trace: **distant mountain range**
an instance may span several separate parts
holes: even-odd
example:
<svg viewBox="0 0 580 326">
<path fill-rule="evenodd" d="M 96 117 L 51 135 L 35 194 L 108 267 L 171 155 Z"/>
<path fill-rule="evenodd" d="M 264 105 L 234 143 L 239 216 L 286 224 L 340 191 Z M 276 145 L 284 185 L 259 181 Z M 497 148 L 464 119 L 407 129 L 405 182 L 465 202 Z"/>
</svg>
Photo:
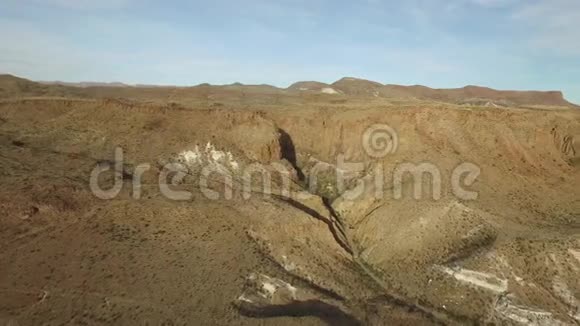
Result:
<svg viewBox="0 0 580 326">
<path fill-rule="evenodd" d="M 161 92 L 165 89 L 180 90 L 210 88 L 234 90 L 238 89 L 245 90 L 254 94 L 259 93 L 271 94 L 279 93 L 302 94 L 326 94 L 330 96 L 364 97 L 430 100 L 448 103 L 498 107 L 534 105 L 578 107 L 565 99 L 561 91 L 520 91 L 498 90 L 477 86 L 466 86 L 462 88 L 448 89 L 435 89 L 420 85 L 408 86 L 384 84 L 372 81 L 350 77 L 343 78 L 331 84 L 314 81 L 303 81 L 295 83 L 285 89 L 267 85 L 245 85 L 238 83 L 216 86 L 205 84 L 189 87 L 149 85 L 130 85 L 118 82 L 105 83 L 95 82 L 85 82 L 75 83 L 56 81 L 49 81 L 35 82 L 10 75 L 0 75 L 0 97 L 7 97 L 21 94 L 29 96 L 68 96 L 72 95 L 89 96 L 90 90 L 110 91 L 105 93 L 114 93 L 114 89 L 155 89 Z"/>
</svg>

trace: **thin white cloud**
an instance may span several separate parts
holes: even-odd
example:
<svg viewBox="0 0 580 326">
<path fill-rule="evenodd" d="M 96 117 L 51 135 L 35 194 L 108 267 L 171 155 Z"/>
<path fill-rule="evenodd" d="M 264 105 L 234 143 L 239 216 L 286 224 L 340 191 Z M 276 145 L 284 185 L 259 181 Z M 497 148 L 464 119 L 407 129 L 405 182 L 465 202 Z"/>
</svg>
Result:
<svg viewBox="0 0 580 326">
<path fill-rule="evenodd" d="M 580 45 L 578 32 L 580 29 L 580 1 L 576 0 L 540 0 L 531 3 L 527 3 L 523 5 L 517 10 L 513 16 L 515 22 L 523 24 L 529 28 L 530 38 L 530 45 L 537 49 L 544 50 L 557 54 L 569 56 L 576 56 L 580 55 Z"/>
<path fill-rule="evenodd" d="M 483 7 L 490 8 L 500 8 L 509 6 L 517 3 L 521 0 L 468 0 L 472 3 Z"/>
<path fill-rule="evenodd" d="M 95 10 L 112 10 L 125 8 L 135 1 L 133 0 L 7 0 L 9 1 L 26 3 L 30 5 L 38 5 L 42 6 L 55 7 L 63 9 L 72 10 L 80 10 L 84 11 Z"/>
</svg>

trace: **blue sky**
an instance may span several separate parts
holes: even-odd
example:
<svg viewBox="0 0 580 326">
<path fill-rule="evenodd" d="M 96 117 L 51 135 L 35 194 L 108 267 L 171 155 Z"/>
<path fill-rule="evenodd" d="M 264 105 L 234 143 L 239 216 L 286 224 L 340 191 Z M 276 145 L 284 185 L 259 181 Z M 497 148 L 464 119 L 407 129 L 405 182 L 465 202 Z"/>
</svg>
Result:
<svg viewBox="0 0 580 326">
<path fill-rule="evenodd" d="M 441 88 L 473 84 L 502 89 L 562 90 L 569 100 L 580 104 L 580 0 L 418 0 L 396 1 L 366 0 L 277 0 L 213 1 L 103 0 L 2 0 L 0 4 L 0 71 L 38 80 L 89 81 L 119 81 L 129 83 L 192 85 L 204 82 L 223 84 L 235 82 L 250 83 L 267 83 L 283 87 L 300 80 L 335 81 L 345 75 L 398 84 L 420 84 Z"/>
</svg>

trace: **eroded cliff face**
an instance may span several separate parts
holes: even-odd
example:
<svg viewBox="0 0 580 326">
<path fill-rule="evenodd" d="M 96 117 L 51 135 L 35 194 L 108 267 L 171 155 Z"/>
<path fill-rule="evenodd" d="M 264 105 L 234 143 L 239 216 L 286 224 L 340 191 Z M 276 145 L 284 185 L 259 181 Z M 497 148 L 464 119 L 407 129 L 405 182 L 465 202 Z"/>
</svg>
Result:
<svg viewBox="0 0 580 326">
<path fill-rule="evenodd" d="M 220 110 L 187 110 L 169 106 L 144 105 L 114 100 L 39 100 L 10 101 L 2 104 L 3 128 L 6 134 L 12 134 L 25 143 L 29 142 L 43 148 L 58 151 L 83 154 L 96 158 L 110 156 L 115 146 L 122 147 L 131 161 L 153 163 L 171 155 L 192 149 L 196 146 L 205 148 L 209 144 L 218 149 L 227 150 L 240 156 L 240 160 L 266 162 L 279 160 L 282 156 L 278 130 L 274 124 L 255 112 L 235 112 Z"/>
<path fill-rule="evenodd" d="M 363 196 L 349 196 L 355 189 L 348 191 L 332 202 L 332 213 L 341 221 L 334 223 L 338 231 L 346 233 L 341 242 L 346 244 L 362 271 L 410 302 L 421 302 L 420 310 L 433 316 L 445 315 L 456 322 L 481 321 L 546 324 L 572 324 L 578 321 L 578 300 L 572 293 L 578 290 L 574 284 L 579 265 L 577 259 L 580 203 L 576 188 L 580 181 L 577 163 L 576 140 L 580 132 L 578 112 L 544 112 L 517 110 L 472 110 L 418 107 L 411 109 L 385 108 L 381 110 L 318 110 L 308 117 L 299 111 L 270 114 L 272 119 L 292 136 L 298 152 L 304 152 L 328 162 L 337 162 L 338 155 L 344 155 L 351 162 L 363 162 L 368 166 L 380 166 L 384 174 L 385 196 L 376 198 L 376 177 L 370 168 L 363 180 Z M 397 131 L 398 143 L 397 151 L 379 159 L 368 156 L 362 145 L 364 130 L 377 123 L 387 124 Z M 395 194 L 397 169 L 409 162 L 414 167 L 427 163 L 441 175 L 440 195 L 434 200 L 433 180 L 428 174 L 420 183 L 423 187 L 420 200 L 413 198 L 417 186 L 412 176 L 403 180 L 400 191 L 402 199 Z M 477 192 L 477 199 L 465 200 L 453 192 L 451 178 L 454 168 L 465 162 L 476 165 L 478 170 L 477 182 L 470 185 L 469 190 Z M 557 299 L 542 298 L 545 289 L 554 294 Z"/>
<path fill-rule="evenodd" d="M 428 149 L 443 156 L 447 152 L 463 157 L 474 157 L 483 162 L 495 161 L 499 155 L 507 155 L 513 146 L 519 146 L 534 158 L 522 163 L 534 164 L 537 160 L 546 165 L 555 158 L 558 167 L 563 162 L 562 157 L 555 152 L 562 150 L 568 151 L 566 155 L 569 159 L 575 155 L 570 147 L 561 148 L 565 141 L 571 145 L 579 132 L 576 111 L 547 112 L 527 110 L 453 109 L 442 107 L 417 106 L 410 108 L 399 108 L 390 106 L 380 108 L 364 109 L 307 109 L 265 113 L 281 128 L 288 132 L 296 145 L 301 151 L 314 153 L 324 160 L 334 159 L 339 154 L 345 154 L 355 160 L 369 160 L 362 146 L 362 136 L 366 129 L 375 124 L 388 124 L 399 134 L 399 148 L 395 154 L 395 158 L 421 154 Z M 557 143 L 554 149 L 553 142 Z M 493 156 L 494 151 L 499 152 Z"/>
<path fill-rule="evenodd" d="M 87 305 L 106 300 L 126 306 L 144 307 L 154 321 L 168 314 L 166 298 L 179 316 L 187 316 L 192 305 L 181 298 L 203 293 L 197 299 L 207 321 L 211 310 L 227 297 L 243 312 L 256 316 L 315 316 L 332 323 L 381 325 L 387 323 L 501 323 L 572 324 L 578 322 L 578 288 L 580 216 L 578 150 L 580 114 L 572 110 L 547 111 L 409 104 L 405 108 L 390 104 L 366 106 L 330 105 L 270 109 L 266 107 L 219 107 L 198 109 L 177 105 L 156 105 L 117 100 L 18 99 L 0 103 L 0 128 L 3 175 L 2 210 L 5 217 L 2 242 L 14 263 L 5 265 L 1 289 L 9 288 L 10 299 L 25 293 L 21 308 L 10 308 L 9 314 L 33 320 L 51 306 L 60 309 L 72 298 Z M 191 174 L 210 164 L 224 166 L 234 178 L 232 199 L 209 199 L 186 183 L 171 186 L 192 191 L 194 197 L 177 203 L 166 199 L 156 189 L 158 170 L 150 172 L 141 200 L 132 200 L 128 189 L 113 201 L 96 200 L 85 186 L 94 165 L 113 159 L 114 147 L 122 147 L 129 174 L 137 164 L 149 163 L 158 169 L 169 161 L 185 164 Z M 243 197 L 240 182 L 248 165 L 261 165 L 274 174 L 274 162 L 290 172 L 275 179 L 271 195 L 265 196 L 263 184 L 254 184 L 251 198 Z M 349 175 L 349 186 L 341 191 L 312 191 L 307 184 L 319 170 L 326 172 L 325 186 L 334 187 L 332 176 L 337 170 L 350 170 L 339 162 L 362 163 L 363 170 Z M 369 155 L 363 137 L 372 125 L 389 125 L 396 147 L 384 155 Z M 452 180 L 456 168 L 465 162 L 478 169 L 477 178 L 466 183 L 461 179 L 462 189 L 476 194 L 476 198 L 458 195 Z M 420 177 L 420 197 L 414 198 L 418 186 L 412 171 L 400 175 L 401 167 L 417 167 L 424 164 L 438 173 Z M 55 257 L 55 263 L 67 265 L 63 270 L 51 262 L 34 276 L 27 272 L 44 256 Z M 73 264 L 73 255 L 92 257 L 82 264 L 119 269 L 118 274 Z M 59 244 L 59 237 L 79 246 L 72 254 Z M 39 289 L 49 292 L 40 305 L 31 298 Z M 105 305 L 101 312 L 112 319 L 118 311 Z M 223 178 L 208 186 L 223 192 Z M 124 300 L 120 288 L 134 294 L 131 300 Z M 56 233 L 30 241 L 45 230 Z M 89 294 L 73 292 L 82 283 Z M 68 275 L 81 275 L 71 283 L 64 281 Z M 234 316 L 231 311 L 223 311 L 225 321 Z M 440 178 L 440 187 L 433 187 L 437 174 Z M 104 286 L 112 295 L 95 290 Z M 155 275 L 155 281 L 139 275 Z M 28 284 L 25 290 L 13 284 Z M 120 314 L 125 322 L 132 316 Z M 154 299 L 161 292 L 164 300 Z"/>
</svg>

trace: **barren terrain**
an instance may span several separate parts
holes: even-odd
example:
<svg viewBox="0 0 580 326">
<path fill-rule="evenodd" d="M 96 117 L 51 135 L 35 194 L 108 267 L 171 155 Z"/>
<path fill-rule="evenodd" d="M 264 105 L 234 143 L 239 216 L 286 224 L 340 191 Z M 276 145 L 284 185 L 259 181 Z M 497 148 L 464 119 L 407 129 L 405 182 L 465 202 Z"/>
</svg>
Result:
<svg viewBox="0 0 580 326">
<path fill-rule="evenodd" d="M 449 90 L 389 85 L 347 77 L 334 83 L 299 82 L 286 89 L 265 85 L 199 85 L 194 87 L 43 84 L 3 74 L 0 78 L 0 261 L 0 325 L 135 325 L 327 325 L 426 325 L 439 324 L 574 325 L 580 323 L 580 112 L 558 92 L 499 91 L 475 86 Z M 364 133 L 374 125 L 389 126 L 396 134 L 396 147 L 387 155 L 370 156 L 364 145 Z M 122 183 L 119 194 L 109 199 L 98 199 L 88 185 L 96 166 L 121 165 L 119 174 L 103 173 L 98 180 L 104 190 Z M 465 162 L 479 171 L 476 178 L 461 185 L 477 197 L 459 196 L 453 183 L 455 170 Z M 437 187 L 436 175 L 417 180 L 412 173 L 399 174 L 402 164 L 417 166 L 424 163 L 436 168 L 441 181 Z M 253 176 L 250 195 L 244 185 L 244 172 L 254 165 L 268 172 L 272 181 Z M 159 178 L 168 162 L 185 166 L 184 178 Z M 160 185 L 191 193 L 181 200 L 167 198 Z M 208 165 L 231 176 L 231 183 L 216 172 L 200 182 Z M 339 161 L 362 163 L 362 171 L 344 171 Z M 337 170 L 348 173 L 346 188 L 337 186 Z M 149 164 L 138 183 L 135 178 L 141 164 Z M 115 148 L 123 149 L 122 161 L 115 154 Z"/>
</svg>

